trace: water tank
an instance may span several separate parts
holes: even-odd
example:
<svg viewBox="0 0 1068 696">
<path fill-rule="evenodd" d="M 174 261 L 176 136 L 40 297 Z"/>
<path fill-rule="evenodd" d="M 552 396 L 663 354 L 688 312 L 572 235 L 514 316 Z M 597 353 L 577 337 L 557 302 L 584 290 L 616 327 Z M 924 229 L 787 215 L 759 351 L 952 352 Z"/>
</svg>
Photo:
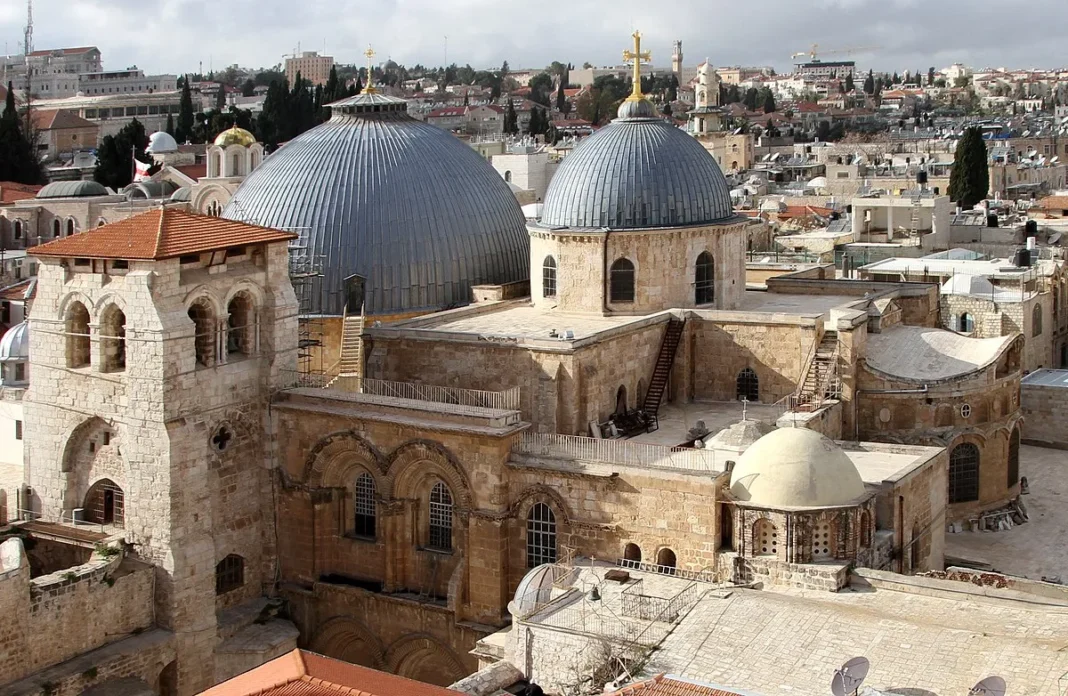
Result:
<svg viewBox="0 0 1068 696">
<path fill-rule="evenodd" d="M 998 217 L 996 213 L 989 213 L 987 216 L 987 228 L 998 228 Z"/>
<path fill-rule="evenodd" d="M 928 173 L 924 170 L 919 170 L 916 175 L 916 183 L 922 186 L 928 184 Z"/>
<path fill-rule="evenodd" d="M 1037 221 L 1033 220 L 1027 220 L 1025 224 L 1025 237 L 1036 237 L 1038 232 L 1037 225 Z"/>
<path fill-rule="evenodd" d="M 1031 253 L 1027 248 L 1016 250 L 1013 261 L 1014 265 L 1018 267 L 1030 267 L 1031 263 Z"/>
</svg>

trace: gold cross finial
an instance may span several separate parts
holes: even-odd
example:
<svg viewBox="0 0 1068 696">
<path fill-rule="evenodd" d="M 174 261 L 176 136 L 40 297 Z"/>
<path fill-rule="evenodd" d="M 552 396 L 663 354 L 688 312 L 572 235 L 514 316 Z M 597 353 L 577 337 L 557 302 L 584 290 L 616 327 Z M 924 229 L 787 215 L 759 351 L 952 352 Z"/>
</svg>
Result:
<svg viewBox="0 0 1068 696">
<path fill-rule="evenodd" d="M 373 85 L 372 74 L 373 59 L 376 54 L 370 44 L 364 54 L 367 60 L 367 82 L 363 90 L 364 93 L 371 94 L 377 93 Z"/>
<path fill-rule="evenodd" d="M 647 62 L 651 60 L 651 52 L 647 51 L 641 52 L 641 36 L 640 32 L 636 30 L 633 35 L 634 43 L 634 51 L 624 50 L 623 55 L 624 62 L 628 62 L 633 61 L 632 92 L 627 101 L 638 101 L 643 99 L 641 87 L 641 77 L 640 66 L 642 62 Z"/>
</svg>

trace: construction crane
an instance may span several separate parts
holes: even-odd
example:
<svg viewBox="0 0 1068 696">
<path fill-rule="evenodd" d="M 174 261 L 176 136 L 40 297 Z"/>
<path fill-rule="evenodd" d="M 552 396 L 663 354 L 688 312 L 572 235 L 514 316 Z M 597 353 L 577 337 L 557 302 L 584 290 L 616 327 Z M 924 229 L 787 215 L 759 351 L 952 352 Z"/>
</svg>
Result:
<svg viewBox="0 0 1068 696">
<path fill-rule="evenodd" d="M 819 50 L 819 44 L 813 43 L 808 51 L 799 52 L 792 54 L 791 58 L 795 59 L 799 57 L 807 56 L 810 61 L 814 62 L 818 61 L 817 55 L 849 55 L 869 51 L 878 50 L 882 47 L 876 46 L 850 47 L 849 48 L 826 50 Z"/>
</svg>

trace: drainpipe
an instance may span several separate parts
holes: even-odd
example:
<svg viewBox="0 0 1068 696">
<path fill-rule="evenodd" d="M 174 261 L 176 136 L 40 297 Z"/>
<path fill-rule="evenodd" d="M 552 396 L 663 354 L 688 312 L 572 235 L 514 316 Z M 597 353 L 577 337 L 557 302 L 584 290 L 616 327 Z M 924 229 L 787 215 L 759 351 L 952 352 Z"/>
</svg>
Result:
<svg viewBox="0 0 1068 696">
<path fill-rule="evenodd" d="M 929 384 L 924 384 L 921 388 L 915 389 L 858 389 L 854 391 L 857 398 L 857 409 L 859 412 L 859 396 L 862 394 L 925 394 L 929 392 Z M 854 441 L 859 441 L 859 418 L 854 416 Z"/>
</svg>

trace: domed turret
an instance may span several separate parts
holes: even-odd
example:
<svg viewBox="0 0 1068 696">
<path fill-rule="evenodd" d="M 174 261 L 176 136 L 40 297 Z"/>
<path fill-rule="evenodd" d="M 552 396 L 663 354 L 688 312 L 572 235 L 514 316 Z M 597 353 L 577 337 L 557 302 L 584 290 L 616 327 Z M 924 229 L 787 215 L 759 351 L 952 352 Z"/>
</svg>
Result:
<svg viewBox="0 0 1068 696">
<path fill-rule="evenodd" d="M 730 491 L 737 500 L 771 508 L 801 508 L 828 507 L 855 504 L 865 495 L 864 484 L 855 466 L 842 449 L 828 438 L 817 432 L 806 428 L 780 428 L 762 437 L 749 447 L 739 459 L 732 472 Z"/>
<path fill-rule="evenodd" d="M 247 130 L 235 126 L 220 133 L 214 141 L 214 145 L 222 148 L 226 148 L 232 145 L 239 145 L 243 147 L 249 147 L 253 145 L 257 142 L 255 136 Z"/>
<path fill-rule="evenodd" d="M 29 359 L 29 333 L 28 322 L 24 321 L 9 329 L 0 339 L 0 385 L 9 386 L 25 386 L 28 378 L 27 372 Z"/>
</svg>

